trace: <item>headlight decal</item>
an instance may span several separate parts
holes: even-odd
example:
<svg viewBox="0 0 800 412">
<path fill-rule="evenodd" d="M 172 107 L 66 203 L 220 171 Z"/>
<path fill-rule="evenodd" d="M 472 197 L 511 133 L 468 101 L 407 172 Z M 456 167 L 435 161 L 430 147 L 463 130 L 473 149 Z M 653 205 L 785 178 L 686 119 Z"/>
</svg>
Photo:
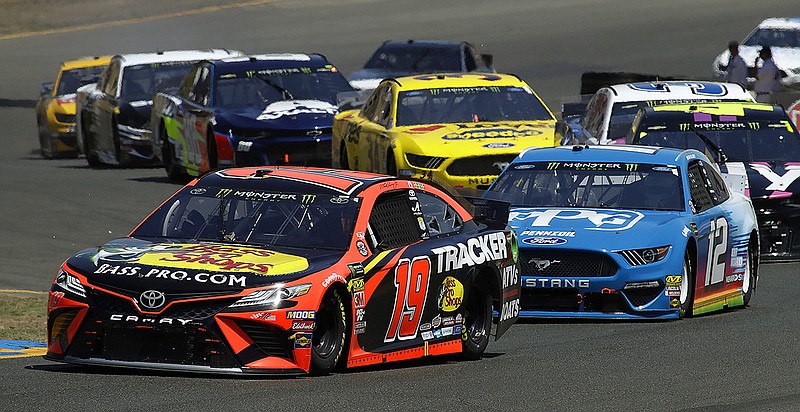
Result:
<svg viewBox="0 0 800 412">
<path fill-rule="evenodd" d="M 639 249 L 625 250 L 618 252 L 625 258 L 627 262 L 633 266 L 638 266 L 657 262 L 663 260 L 666 256 L 671 246 L 662 246 L 660 247 Z"/>
</svg>

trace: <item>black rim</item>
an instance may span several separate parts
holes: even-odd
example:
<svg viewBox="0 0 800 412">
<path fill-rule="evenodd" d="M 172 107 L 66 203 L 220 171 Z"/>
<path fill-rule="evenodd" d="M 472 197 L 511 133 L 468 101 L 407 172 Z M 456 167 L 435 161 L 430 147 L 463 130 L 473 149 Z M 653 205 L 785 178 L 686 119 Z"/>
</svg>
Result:
<svg viewBox="0 0 800 412">
<path fill-rule="evenodd" d="M 469 340 L 477 344 L 483 339 L 486 331 L 486 323 L 488 319 L 486 315 L 487 310 L 485 299 L 477 298 L 471 298 L 468 304 L 465 318 L 467 337 Z M 471 293 L 480 296 L 480 292 L 476 290 L 472 290 Z"/>
<path fill-rule="evenodd" d="M 323 302 L 316 316 L 316 326 L 325 325 L 330 327 L 324 328 L 318 327 L 314 330 L 312 342 L 314 350 L 320 357 L 325 358 L 332 356 L 338 349 L 338 343 L 337 339 L 343 334 L 343 328 L 341 318 L 342 314 L 339 312 L 336 300 L 328 296 Z"/>
</svg>

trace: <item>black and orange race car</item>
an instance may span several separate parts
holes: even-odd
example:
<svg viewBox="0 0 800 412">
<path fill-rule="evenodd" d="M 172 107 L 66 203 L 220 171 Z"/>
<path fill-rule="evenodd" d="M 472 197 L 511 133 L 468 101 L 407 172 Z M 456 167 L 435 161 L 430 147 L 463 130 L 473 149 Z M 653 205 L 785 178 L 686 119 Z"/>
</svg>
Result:
<svg viewBox="0 0 800 412">
<path fill-rule="evenodd" d="M 479 207 L 485 214 L 469 213 L 470 205 L 458 201 L 434 184 L 363 172 L 293 167 L 255 167 L 217 170 L 191 182 L 156 209 L 126 237 L 78 253 L 62 264 L 50 290 L 47 327 L 48 345 L 47 359 L 76 364 L 212 373 L 326 374 L 338 366 L 355 367 L 443 354 L 461 354 L 468 359 L 481 357 L 493 332 L 497 340 L 518 319 L 520 286 L 516 235 L 504 222 L 509 209 L 490 204 Z"/>
</svg>

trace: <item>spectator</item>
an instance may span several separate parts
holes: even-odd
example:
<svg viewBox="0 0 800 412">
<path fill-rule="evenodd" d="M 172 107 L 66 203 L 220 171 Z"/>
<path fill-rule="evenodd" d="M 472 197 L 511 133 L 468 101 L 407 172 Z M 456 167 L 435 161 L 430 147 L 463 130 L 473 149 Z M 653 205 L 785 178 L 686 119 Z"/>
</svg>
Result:
<svg viewBox="0 0 800 412">
<path fill-rule="evenodd" d="M 757 73 L 757 79 L 754 86 L 754 90 L 756 93 L 756 101 L 762 103 L 771 103 L 771 96 L 778 86 L 780 77 L 779 70 L 772 59 L 771 50 L 769 46 L 763 46 L 759 52 L 759 56 L 756 60 L 756 68 L 759 59 L 762 59 L 762 64 Z"/>
<path fill-rule="evenodd" d="M 728 48 L 730 56 L 727 67 L 726 74 L 726 82 L 735 83 L 745 87 L 747 86 L 747 66 L 744 60 L 739 53 L 739 43 L 735 40 L 729 42 Z"/>
</svg>

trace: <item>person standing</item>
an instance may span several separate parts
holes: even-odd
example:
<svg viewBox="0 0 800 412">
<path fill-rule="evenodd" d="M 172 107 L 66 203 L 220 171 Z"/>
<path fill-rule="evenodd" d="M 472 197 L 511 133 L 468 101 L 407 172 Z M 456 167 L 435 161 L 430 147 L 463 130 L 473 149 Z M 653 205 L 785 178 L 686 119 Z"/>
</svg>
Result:
<svg viewBox="0 0 800 412">
<path fill-rule="evenodd" d="M 758 60 L 761 59 L 762 63 L 757 72 L 757 79 L 754 86 L 754 90 L 756 93 L 756 101 L 762 103 L 771 103 L 772 94 L 778 87 L 780 77 L 779 70 L 772 58 L 771 50 L 769 46 L 763 46 L 759 52 L 759 56 L 756 60 L 756 66 L 758 66 Z"/>
<path fill-rule="evenodd" d="M 730 57 L 728 63 L 726 71 L 726 81 L 732 83 L 738 84 L 746 88 L 747 86 L 747 65 L 739 53 L 739 43 L 735 40 L 729 42 L 728 48 Z"/>
</svg>

